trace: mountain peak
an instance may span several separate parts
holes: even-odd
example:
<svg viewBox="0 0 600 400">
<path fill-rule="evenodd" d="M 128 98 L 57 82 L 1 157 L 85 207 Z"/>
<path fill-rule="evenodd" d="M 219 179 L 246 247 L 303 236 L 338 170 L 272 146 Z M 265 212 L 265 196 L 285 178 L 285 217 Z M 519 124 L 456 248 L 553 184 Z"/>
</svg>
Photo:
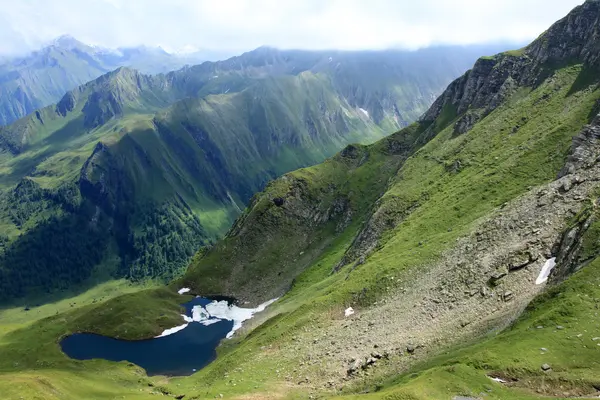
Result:
<svg viewBox="0 0 600 400">
<path fill-rule="evenodd" d="M 558 62 L 575 59 L 588 64 L 600 64 L 600 0 L 587 0 L 586 2 L 575 8 L 565 17 L 554 24 L 543 34 L 526 48 L 526 54 L 540 62 Z"/>
<path fill-rule="evenodd" d="M 51 46 L 57 47 L 69 50 L 82 47 L 86 48 L 90 47 L 68 34 L 65 34 L 58 37 L 52 41 Z"/>
</svg>

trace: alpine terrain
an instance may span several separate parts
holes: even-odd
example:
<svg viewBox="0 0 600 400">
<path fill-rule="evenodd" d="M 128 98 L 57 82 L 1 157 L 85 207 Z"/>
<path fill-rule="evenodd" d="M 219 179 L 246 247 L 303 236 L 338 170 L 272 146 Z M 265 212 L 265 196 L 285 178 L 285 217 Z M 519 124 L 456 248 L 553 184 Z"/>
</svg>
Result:
<svg viewBox="0 0 600 400">
<path fill-rule="evenodd" d="M 0 300 L 72 288 L 88 281 L 124 277 L 136 282 L 155 277 L 166 281 L 180 275 L 194 253 L 225 233 L 256 191 L 261 190 L 268 181 L 294 169 L 321 162 L 351 142 L 370 143 L 416 119 L 450 80 L 465 69 L 476 49 L 439 48 L 418 51 L 342 52 L 282 51 L 270 48 L 262 48 L 222 62 L 208 62 L 166 74 L 146 75 L 125 66 L 69 91 L 56 104 L 37 110 L 0 130 Z"/>
<path fill-rule="evenodd" d="M 67 34 L 56 39 L 49 45 L 28 55 L 8 58 L 0 61 L 0 125 L 7 125 L 39 108 L 58 102 L 66 92 L 121 66 L 131 67 L 150 74 L 164 72 L 177 69 L 189 64 L 196 64 L 206 59 L 202 53 L 196 53 L 181 55 L 168 53 L 160 48 L 141 47 L 113 49 L 107 49 L 86 45 Z"/>
<path fill-rule="evenodd" d="M 122 281 L 108 281 L 81 293 L 63 294 L 25 311 L 20 302 L 0 311 L 0 392 L 7 398 L 78 399 L 152 399 L 160 396 L 179 399 L 341 398 L 346 399 L 495 399 L 596 398 L 600 395 L 600 140 L 600 0 L 587 0 L 525 47 L 479 58 L 469 70 L 449 84 L 428 108 L 428 97 L 451 63 L 431 64 L 409 73 L 390 67 L 399 57 L 435 57 L 428 51 L 405 54 L 283 52 L 266 47 L 220 63 L 206 63 L 164 75 L 149 76 L 127 69 L 119 69 L 68 93 L 58 104 L 37 111 L 2 130 L 3 225 L 6 233 L 0 292 L 29 297 L 33 288 L 70 286 L 114 265 L 116 277 L 173 277 L 168 285 L 145 288 Z M 191 323 L 216 324 L 208 306 L 184 315 L 183 303 L 199 300 L 194 296 L 234 298 L 237 305 L 252 311 L 247 319 L 221 313 L 235 328 L 219 345 L 215 360 L 188 376 L 150 376 L 132 361 L 74 360 L 61 351 L 62 339 L 78 333 L 93 333 L 125 340 L 148 339 Z"/>
</svg>

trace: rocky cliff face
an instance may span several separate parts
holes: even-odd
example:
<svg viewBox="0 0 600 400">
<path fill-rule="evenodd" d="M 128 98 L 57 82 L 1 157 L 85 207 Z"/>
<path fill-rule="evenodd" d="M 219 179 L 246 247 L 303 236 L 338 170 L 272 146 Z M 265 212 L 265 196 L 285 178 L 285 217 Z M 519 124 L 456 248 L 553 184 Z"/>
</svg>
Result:
<svg viewBox="0 0 600 400">
<path fill-rule="evenodd" d="M 449 113 L 451 118 L 461 116 L 454 124 L 454 134 L 464 134 L 476 123 L 494 110 L 519 87 L 533 87 L 546 77 L 548 71 L 560 65 L 567 65 L 573 63 L 584 63 L 587 68 L 597 68 L 600 51 L 600 3 L 596 0 L 589 0 L 574 9 L 569 15 L 552 25 L 547 32 L 523 49 L 499 54 L 493 57 L 480 58 L 472 69 L 460 78 L 451 83 L 444 93 L 436 100 L 432 106 L 421 118 L 421 122 L 430 123 Z"/>
<path fill-rule="evenodd" d="M 596 0 L 586 0 L 584 4 L 577 7 L 564 18 L 555 23 L 544 35 L 525 48 L 525 55 L 531 58 L 538 65 L 549 63 L 557 64 L 577 60 L 582 61 L 591 66 L 599 67 L 600 55 L 600 2 Z"/>
</svg>

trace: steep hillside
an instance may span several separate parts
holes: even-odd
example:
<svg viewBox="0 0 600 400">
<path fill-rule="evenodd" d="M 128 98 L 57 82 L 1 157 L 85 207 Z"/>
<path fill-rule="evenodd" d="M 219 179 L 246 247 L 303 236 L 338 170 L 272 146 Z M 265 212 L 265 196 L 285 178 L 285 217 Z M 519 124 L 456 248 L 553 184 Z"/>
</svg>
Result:
<svg viewBox="0 0 600 400">
<path fill-rule="evenodd" d="M 349 147 L 324 164 L 286 174 L 257 196 L 223 241 L 194 260 L 185 276 L 175 286 L 191 287 L 196 294 L 221 293 L 253 304 L 284 295 L 271 312 L 272 319 L 252 332 L 197 377 L 197 381 L 220 385 L 219 374 L 226 370 L 231 381 L 259 379 L 260 373 L 247 372 L 250 366 L 235 360 L 248 359 L 280 373 L 272 382 L 295 382 L 304 393 L 379 390 L 385 379 L 451 347 L 510 325 L 546 284 L 535 281 L 546 262 L 555 257 L 558 264 L 548 284 L 558 283 L 579 269 L 592 268 L 599 253 L 595 211 L 598 191 L 598 117 L 600 98 L 597 52 L 600 23 L 600 1 L 587 1 L 526 48 L 479 59 L 473 69 L 451 84 L 418 123 L 368 147 Z M 580 317 L 593 310 L 594 301 L 575 300 L 594 292 L 593 272 L 581 272 L 585 276 L 552 291 L 550 297 L 566 290 L 566 303 L 536 301 L 514 330 L 497 339 L 493 352 L 476 355 L 486 344 L 464 351 L 468 355 L 423 374 L 403 377 L 398 388 L 380 394 L 405 398 L 452 398 L 456 396 L 476 396 L 493 382 L 485 374 L 509 381 L 506 388 L 490 390 L 490 398 L 536 398 L 536 392 L 567 396 L 595 394 L 597 365 L 581 352 L 598 353 L 589 337 L 582 345 L 563 352 L 548 326 L 568 326 L 568 335 L 555 335 L 560 341 L 597 335 L 596 317 Z M 523 356 L 511 353 L 510 347 L 529 334 L 534 337 L 523 341 Z M 538 325 L 549 329 L 537 335 L 523 332 Z M 558 350 L 549 358 L 538 354 L 541 347 Z M 344 318 L 345 308 L 353 307 L 355 314 Z M 540 369 L 546 359 L 554 371 Z M 573 287 L 581 287 L 582 293 L 572 293 Z M 567 360 L 583 360 L 576 366 Z"/>
<path fill-rule="evenodd" d="M 43 306 L 31 317 L 13 309 L 0 341 L 0 387 L 11 396 L 78 398 L 92 393 L 98 397 L 152 398 L 161 395 L 187 399 L 232 398 L 306 398 L 463 399 L 473 398 L 512 399 L 596 397 L 600 386 L 598 301 L 600 157 L 600 78 L 597 53 L 600 24 L 600 0 L 587 1 L 525 48 L 479 59 L 471 70 L 450 84 L 419 121 L 374 143 L 350 145 L 321 164 L 289 172 L 268 184 L 263 192 L 254 195 L 225 238 L 195 255 L 186 273 L 167 288 L 96 301 L 84 294 L 68 305 Z M 149 338 L 174 322 L 180 287 L 192 288 L 190 294 L 234 296 L 242 304 L 254 305 L 276 297 L 280 298 L 221 344 L 216 360 L 190 377 L 148 377 L 133 365 L 98 360 L 76 361 L 67 358 L 56 343 L 62 335 L 86 330 L 127 339 Z M 233 161 L 240 159 L 262 160 L 286 138 L 285 145 L 311 143 L 309 124 L 295 134 L 277 128 L 250 139 L 244 130 L 230 137 L 197 116 L 204 113 L 220 125 L 230 120 L 218 115 L 234 103 L 236 125 L 265 116 L 269 126 L 279 126 L 257 94 L 265 84 L 269 93 L 299 84 L 313 101 L 318 89 L 309 82 L 323 77 L 309 69 L 291 79 L 283 71 L 235 93 L 216 92 L 206 98 L 181 100 L 153 117 L 146 138 L 167 135 L 183 138 L 181 148 L 194 149 L 197 142 L 216 172 L 225 171 L 211 189 L 215 193 L 243 168 L 251 176 L 253 171 Z M 176 183 L 156 184 L 155 168 L 134 168 L 134 164 L 155 165 L 158 156 L 128 141 L 137 137 L 133 132 L 108 146 L 96 146 L 96 155 L 86 167 L 84 178 L 108 206 L 119 195 L 134 197 L 141 181 L 156 200 Z M 350 110 L 346 126 L 367 116 L 348 98 L 321 93 L 324 105 L 343 99 L 340 107 Z M 318 121 L 326 133 L 337 120 L 330 111 Z M 201 91 L 215 86 L 190 84 L 205 79 L 199 75 L 185 82 Z M 226 186 L 235 204 L 241 188 Z M 235 150 L 235 157 L 221 158 L 224 149 Z M 192 195 L 177 189 L 186 205 Z M 253 107 L 237 104 L 247 95 Z M 117 152 L 126 143 L 137 151 Z M 161 171 L 178 172 L 192 163 Z M 540 274 L 555 262 L 550 277 Z M 302 114 L 311 116 L 315 109 L 307 105 Z M 335 78 L 326 80 L 338 95 Z M 23 183 L 18 191 L 34 197 Z M 166 213 L 184 215 L 172 206 Z M 169 146 L 178 140 L 160 140 Z M 102 217 L 94 225 L 102 228 Z M 287 108 L 285 100 L 276 107 Z"/>
<path fill-rule="evenodd" d="M 404 125 L 427 105 L 432 92 L 452 71 L 420 82 L 414 57 L 421 61 L 443 56 L 444 52 L 416 53 L 404 57 L 402 52 L 342 53 L 335 68 L 330 67 L 329 54 L 305 52 L 282 52 L 272 49 L 261 49 L 224 62 L 208 63 L 163 75 L 150 76 L 122 67 L 67 93 L 57 104 L 40 109 L 9 126 L 0 128 L 0 224 L 3 228 L 0 282 L 4 299 L 24 295 L 35 290 L 49 291 L 64 288 L 98 274 L 141 280 L 151 276 L 167 280 L 181 273 L 190 256 L 225 232 L 252 197 L 268 181 L 297 168 L 321 162 L 349 143 L 369 143 L 384 136 L 388 127 Z M 414 102 L 405 101 L 417 89 Z M 363 76 L 373 76 L 372 84 Z"/>
</svg>

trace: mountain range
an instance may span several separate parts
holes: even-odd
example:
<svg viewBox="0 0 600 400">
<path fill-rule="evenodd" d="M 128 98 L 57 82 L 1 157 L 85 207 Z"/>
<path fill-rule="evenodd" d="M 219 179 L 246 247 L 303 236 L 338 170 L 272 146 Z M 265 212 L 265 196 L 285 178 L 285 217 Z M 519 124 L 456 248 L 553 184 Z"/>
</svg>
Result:
<svg viewBox="0 0 600 400">
<path fill-rule="evenodd" d="M 342 52 L 283 51 L 265 47 L 227 60 L 204 63 L 165 74 L 149 75 L 123 67 L 69 91 L 57 103 L 38 110 L 0 130 L 0 224 L 3 228 L 0 286 L 4 297 L 21 296 L 34 289 L 51 290 L 69 287 L 90 277 L 94 271 L 135 280 L 151 277 L 169 279 L 181 273 L 192 254 L 224 234 L 254 194 L 270 180 L 286 172 L 323 161 L 351 142 L 370 143 L 418 118 L 446 84 L 465 69 L 476 49 L 466 48 L 442 48 L 417 51 Z"/>
<path fill-rule="evenodd" d="M 268 399 L 295 398 L 450 400 L 502 399 L 595 398 L 600 388 L 600 209 L 600 0 L 587 0 L 525 47 L 478 58 L 469 70 L 458 73 L 434 96 L 436 86 L 459 69 L 461 55 L 432 49 L 414 53 L 378 52 L 303 52 L 262 48 L 230 59 L 151 76 L 123 67 L 66 93 L 58 103 L 36 111 L 0 130 L 1 244 L 0 291 L 9 302 L 0 312 L 0 392 L 7 398 L 79 399 L 83 398 Z M 148 376 L 142 368 L 128 361 L 73 360 L 58 345 L 64 337 L 83 332 L 126 340 L 151 339 L 188 321 L 181 303 L 199 300 L 194 296 L 235 298 L 236 305 L 263 309 L 219 345 L 214 361 L 188 377 Z M 129 280 L 108 280 L 85 291 L 80 285 L 101 272 Z M 170 280 L 167 285 L 142 286 L 136 282 L 151 277 Z"/>
<path fill-rule="evenodd" d="M 119 67 L 126 66 L 151 74 L 166 72 L 208 60 L 207 55 L 200 53 L 180 55 L 168 53 L 160 48 L 143 47 L 114 49 L 107 49 L 87 45 L 66 34 L 58 38 L 46 47 L 25 56 L 4 59 L 0 59 L 0 125 L 6 125 L 38 109 L 57 102 L 68 91 Z"/>
</svg>

